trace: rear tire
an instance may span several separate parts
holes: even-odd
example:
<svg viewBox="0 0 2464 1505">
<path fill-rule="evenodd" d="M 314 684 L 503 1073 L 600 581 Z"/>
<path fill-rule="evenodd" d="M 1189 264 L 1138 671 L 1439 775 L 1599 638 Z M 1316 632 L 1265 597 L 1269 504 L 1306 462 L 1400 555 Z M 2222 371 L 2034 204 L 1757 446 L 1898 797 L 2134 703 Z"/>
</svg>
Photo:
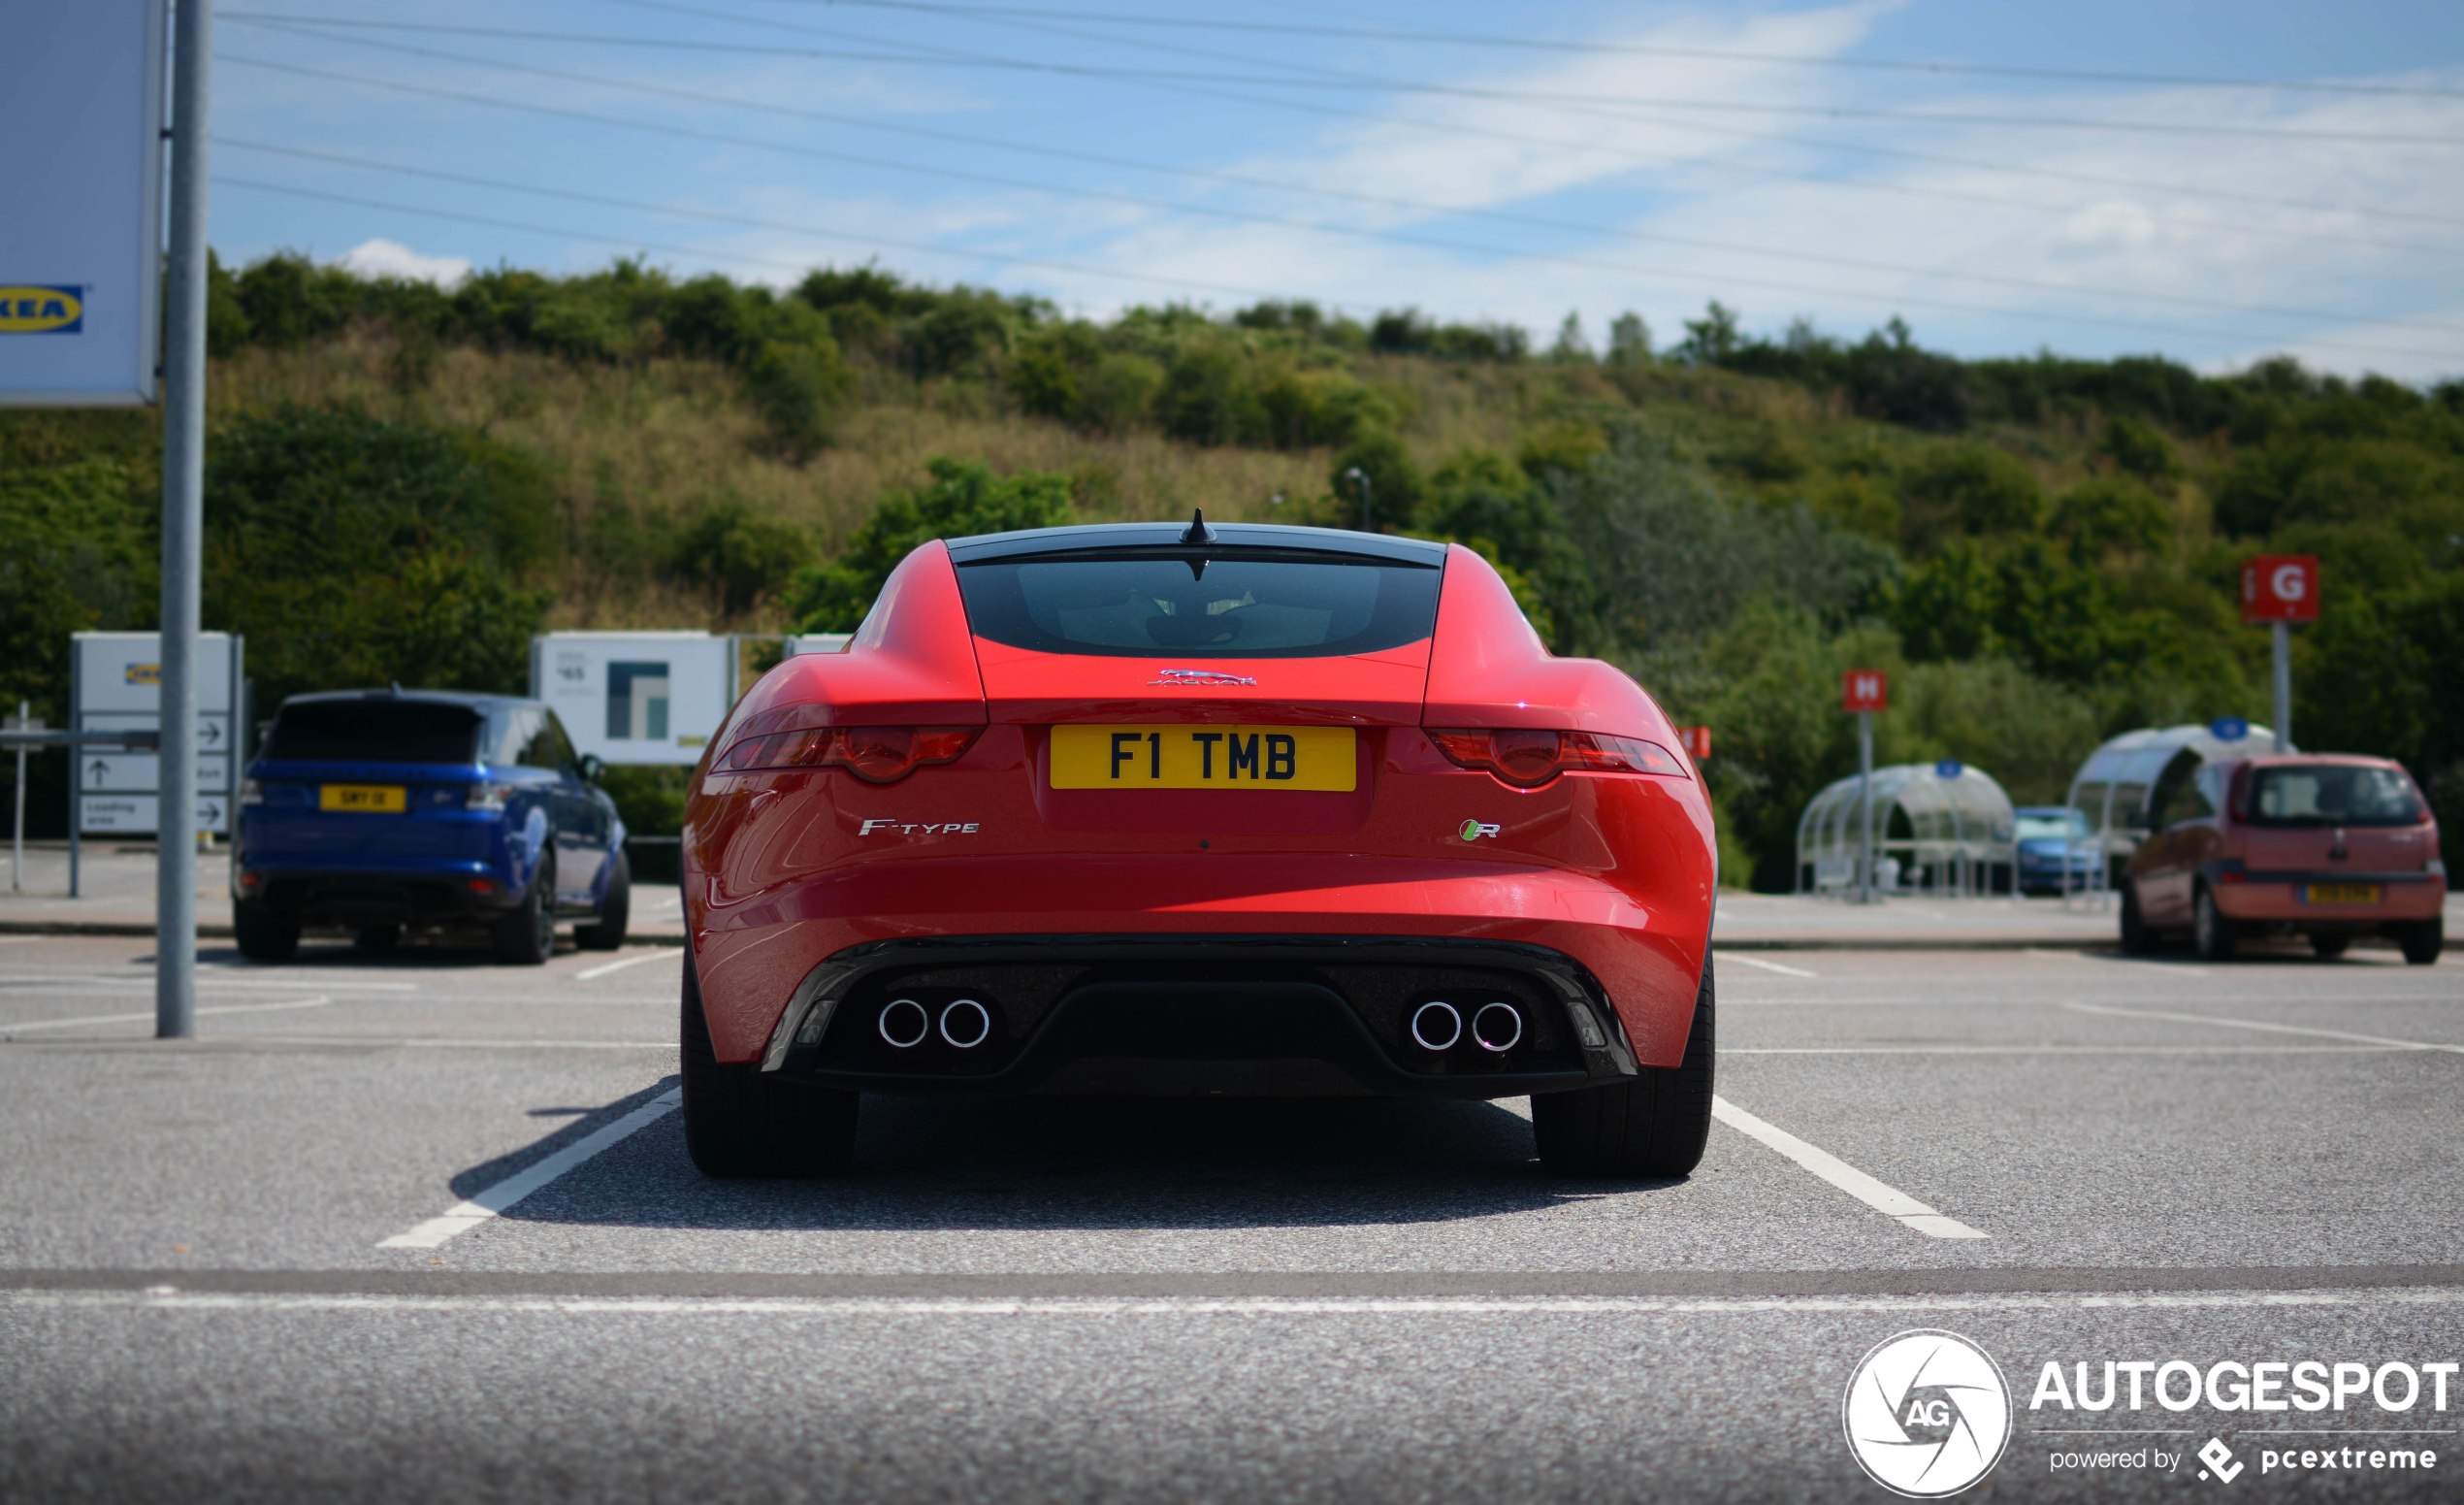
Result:
<svg viewBox="0 0 2464 1505">
<path fill-rule="evenodd" d="M 1700 1163 L 1707 1138 L 1713 1098 L 1715 1045 L 1715 995 L 1711 965 L 1706 958 L 1682 1063 L 1676 1068 L 1642 1067 L 1637 1077 L 1609 1086 L 1534 1096 L 1531 1115 L 1543 1167 L 1551 1175 L 1593 1178 L 1670 1178 L 1686 1176 Z"/>
<path fill-rule="evenodd" d="M 2406 926 L 2400 935 L 2401 950 L 2407 963 L 2417 965 L 2433 965 L 2438 961 L 2443 949 L 2443 916 Z"/>
<path fill-rule="evenodd" d="M 513 965 L 536 965 L 544 964 L 554 954 L 555 919 L 553 907 L 554 878 L 553 863 L 541 862 L 520 905 L 494 922 L 492 932 L 497 960 Z"/>
<path fill-rule="evenodd" d="M 607 951 L 619 949 L 624 943 L 629 923 L 630 903 L 630 868 L 628 857 L 620 850 L 614 855 L 602 889 L 598 921 L 594 925 L 574 927 L 574 939 L 581 949 Z"/>
<path fill-rule="evenodd" d="M 2329 960 L 2341 957 L 2350 949 L 2351 937 L 2346 934 L 2313 934 L 2308 937 L 2315 956 L 2323 960 Z"/>
<path fill-rule="evenodd" d="M 2195 895 L 2193 934 L 2196 952 L 2201 961 L 2220 962 L 2231 961 L 2236 951 L 2238 938 L 2234 925 L 2218 908 L 2212 891 L 2202 886 Z"/>
<path fill-rule="evenodd" d="M 682 1107 L 688 1152 L 697 1170 L 712 1178 L 808 1178 L 842 1174 L 850 1168 L 858 1121 L 858 1093 L 764 1074 L 754 1064 L 723 1064 L 716 1060 L 699 993 L 696 963 L 689 950 L 684 963 L 680 1023 Z"/>
<path fill-rule="evenodd" d="M 234 930 L 236 942 L 243 956 L 252 961 L 278 962 L 287 960 L 295 955 L 301 935 L 300 926 L 285 923 L 260 905 L 238 901 L 234 906 Z"/>
<path fill-rule="evenodd" d="M 2145 956 L 2156 950 L 2156 937 L 2147 926 L 2138 900 L 2134 885 L 2123 889 L 2120 910 L 2120 946 L 2124 955 Z"/>
</svg>

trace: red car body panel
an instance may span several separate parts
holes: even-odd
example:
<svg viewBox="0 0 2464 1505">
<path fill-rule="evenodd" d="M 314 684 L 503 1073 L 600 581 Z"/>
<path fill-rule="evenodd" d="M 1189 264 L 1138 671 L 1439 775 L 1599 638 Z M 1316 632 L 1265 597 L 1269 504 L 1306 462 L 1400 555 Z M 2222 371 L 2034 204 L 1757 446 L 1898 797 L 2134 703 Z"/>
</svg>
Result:
<svg viewBox="0 0 2464 1505">
<path fill-rule="evenodd" d="M 1422 727 L 1550 727 L 1679 744 L 1657 703 L 1611 665 L 1549 657 L 1492 567 L 1460 546 L 1447 554 L 1433 638 L 1383 652 L 1345 657 L 1216 659 L 1043 654 L 970 637 L 950 551 L 934 541 L 909 555 L 845 653 L 793 658 L 763 676 L 714 739 L 688 802 L 683 850 L 687 918 L 713 1044 L 721 1063 L 761 1060 L 797 985 L 828 957 L 868 942 L 984 936 L 1422 936 L 1520 942 L 1571 956 L 1600 981 L 1640 1064 L 1674 1067 L 1682 1059 L 1708 941 L 1716 867 L 1711 809 L 1696 776 L 1572 772 L 1528 791 L 1447 761 Z M 1048 772 L 1051 727 L 1071 723 L 1345 724 L 1357 729 L 1354 791 L 1054 790 Z M 716 771 L 736 740 L 800 725 L 977 724 L 987 728 L 958 760 L 876 785 L 842 769 Z M 1164 681 L 1166 668 L 1254 683 Z"/>
</svg>

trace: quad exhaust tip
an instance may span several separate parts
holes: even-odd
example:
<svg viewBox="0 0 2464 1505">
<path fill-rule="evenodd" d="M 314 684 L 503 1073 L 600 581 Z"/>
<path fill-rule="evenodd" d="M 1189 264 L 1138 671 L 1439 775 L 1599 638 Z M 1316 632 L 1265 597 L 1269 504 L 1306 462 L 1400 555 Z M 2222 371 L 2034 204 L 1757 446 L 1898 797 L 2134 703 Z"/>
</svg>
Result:
<svg viewBox="0 0 2464 1505">
<path fill-rule="evenodd" d="M 992 1022 L 989 1010 L 979 1000 L 962 998 L 949 1003 L 940 1014 L 939 1031 L 943 1039 L 952 1046 L 963 1050 L 983 1044 L 991 1031 Z"/>
<path fill-rule="evenodd" d="M 1495 1054 L 1505 1054 L 1520 1042 L 1524 1032 L 1524 1021 L 1520 1010 L 1508 1003 L 1493 1001 L 1481 1006 L 1473 1016 L 1470 1032 L 1482 1050 Z"/>
<path fill-rule="evenodd" d="M 881 1037 L 893 1048 L 904 1050 L 921 1045 L 931 1031 L 932 1022 L 929 1014 L 920 1002 L 911 998 L 898 998 L 885 1006 L 879 1016 L 877 1026 Z"/>
<path fill-rule="evenodd" d="M 1463 1031 L 1462 1016 L 1451 1004 L 1442 1001 L 1430 1001 L 1420 1005 L 1410 1016 L 1409 1030 L 1413 1042 L 1424 1050 L 1439 1054 L 1451 1048 L 1461 1039 Z"/>
</svg>

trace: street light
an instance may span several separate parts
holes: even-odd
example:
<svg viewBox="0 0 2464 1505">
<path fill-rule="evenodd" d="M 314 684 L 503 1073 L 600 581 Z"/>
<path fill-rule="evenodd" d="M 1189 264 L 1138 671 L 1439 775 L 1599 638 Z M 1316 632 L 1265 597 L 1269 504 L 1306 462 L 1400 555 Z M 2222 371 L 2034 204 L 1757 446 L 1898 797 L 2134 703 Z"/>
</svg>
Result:
<svg viewBox="0 0 2464 1505">
<path fill-rule="evenodd" d="M 1371 531 L 1371 503 L 1373 487 L 1370 478 L 1362 469 L 1356 466 L 1345 471 L 1345 477 L 1358 481 L 1361 492 L 1361 532 Z"/>
</svg>

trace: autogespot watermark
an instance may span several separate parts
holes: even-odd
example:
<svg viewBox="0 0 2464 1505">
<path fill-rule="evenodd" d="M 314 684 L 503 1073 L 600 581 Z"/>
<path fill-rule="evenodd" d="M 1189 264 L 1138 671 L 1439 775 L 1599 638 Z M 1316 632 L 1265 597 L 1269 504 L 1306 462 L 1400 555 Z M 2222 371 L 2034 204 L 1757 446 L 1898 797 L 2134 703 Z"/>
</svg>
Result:
<svg viewBox="0 0 2464 1505">
<path fill-rule="evenodd" d="M 2266 1359 L 2254 1358 L 2197 1363 L 2183 1358 L 2044 1360 L 2027 1404 L 2027 1453 L 2044 1444 L 2047 1471 L 2058 1474 L 2190 1473 L 2199 1481 L 2229 1486 L 2244 1476 L 2355 1477 L 2411 1476 L 2437 1470 L 2458 1428 L 2446 1424 L 2450 1382 L 2464 1366 L 2454 1361 Z M 1972 1340 L 1936 1328 L 1900 1333 L 1869 1350 L 1851 1374 L 1842 1405 L 1843 1427 L 1852 1455 L 1877 1485 L 1909 1498 L 1939 1498 L 1968 1489 L 1991 1474 L 2013 1444 L 2016 1422 L 2012 1393 L 1996 1361 Z M 2144 1413 L 2135 1424 L 2103 1426 L 2104 1417 Z M 2194 1453 L 2183 1439 L 2206 1430 L 2230 1435 L 2209 1435 Z M 2298 1425 L 2314 1418 L 2336 1426 Z M 2255 1417 L 2283 1413 L 2283 1422 Z"/>
<path fill-rule="evenodd" d="M 1868 1476 L 1888 1489 L 1910 1498 L 1935 1498 L 1958 1493 L 1982 1480 L 1998 1463 L 2012 1431 L 2011 1396 L 1998 1364 L 1981 1348 L 1961 1336 L 1935 1328 L 1899 1333 L 1871 1349 L 1852 1372 L 1843 1400 L 1843 1426 L 1850 1450 Z"/>
</svg>

